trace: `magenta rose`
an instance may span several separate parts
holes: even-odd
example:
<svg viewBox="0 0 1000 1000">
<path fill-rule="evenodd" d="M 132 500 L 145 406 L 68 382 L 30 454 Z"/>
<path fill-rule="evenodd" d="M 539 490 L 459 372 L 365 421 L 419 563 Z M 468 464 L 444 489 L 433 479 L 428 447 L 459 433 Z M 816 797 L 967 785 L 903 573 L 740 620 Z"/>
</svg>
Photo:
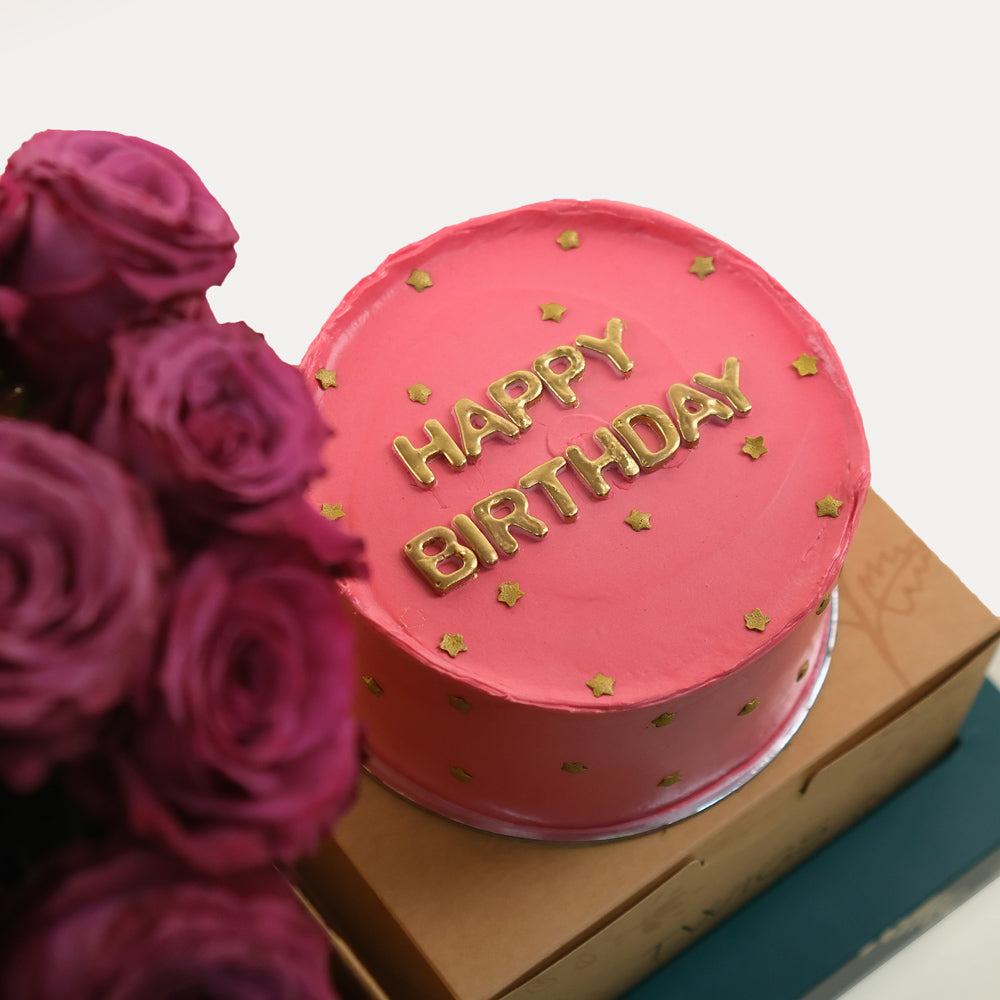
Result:
<svg viewBox="0 0 1000 1000">
<path fill-rule="evenodd" d="M 40 785 L 53 765 L 89 750 L 106 713 L 131 693 L 147 666 L 159 616 L 160 576 L 166 563 L 157 521 L 145 493 L 104 456 L 74 439 L 36 424 L 0 418 L 0 776 L 13 788 L 24 792 Z"/>
<path fill-rule="evenodd" d="M 357 726 L 351 714 L 353 681 L 350 636 L 330 577 L 298 547 L 281 540 L 232 537 L 200 553 L 178 580 L 151 690 L 138 706 L 132 737 L 112 761 L 130 829 L 155 840 L 203 871 L 217 873 L 279 860 L 290 861 L 313 849 L 353 798 L 359 762 Z"/>
<path fill-rule="evenodd" d="M 0 292 L 5 288 L 27 298 L 29 306 L 12 331 L 24 356 L 37 368 L 55 361 L 94 359 L 93 346 L 120 324 L 155 317 L 185 297 L 200 296 L 224 278 L 235 262 L 236 233 L 228 216 L 189 166 L 171 151 L 141 139 L 107 132 L 49 131 L 37 134 L 12 155 L 0 183 L 0 197 L 20 206 L 23 230 L 0 260 Z"/>
<path fill-rule="evenodd" d="M 261 335 L 242 323 L 185 322 L 117 335 L 113 341 L 114 365 L 108 381 L 105 406 L 90 437 L 94 444 L 132 470 L 180 516 L 222 520 L 247 508 L 301 495 L 308 482 L 321 472 L 320 450 L 327 432 L 297 369 L 280 360 Z"/>
<path fill-rule="evenodd" d="M 172 859 L 132 849 L 104 857 L 77 856 L 75 866 L 50 879 L 51 885 L 18 911 L 0 938 L 0 995 L 38 1000 L 256 1000 L 334 1000 L 328 969 L 329 947 L 321 928 L 308 916 L 281 877 L 270 868 L 220 880 L 199 879 Z"/>
</svg>

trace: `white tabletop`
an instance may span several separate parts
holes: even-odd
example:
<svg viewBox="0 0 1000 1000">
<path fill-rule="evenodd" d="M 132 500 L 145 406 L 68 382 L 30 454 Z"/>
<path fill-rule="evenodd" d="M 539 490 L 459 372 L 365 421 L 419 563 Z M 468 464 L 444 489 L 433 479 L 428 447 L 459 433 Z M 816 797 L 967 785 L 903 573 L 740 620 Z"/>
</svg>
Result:
<svg viewBox="0 0 1000 1000">
<path fill-rule="evenodd" d="M 761 2 L 535 2 L 225 3 L 220 0 L 37 0 L 8 6 L 0 33 L 0 158 L 44 128 L 98 128 L 138 134 L 175 150 L 198 171 L 242 232 L 236 269 L 211 297 L 220 320 L 243 319 L 264 334 L 283 357 L 295 362 L 342 295 L 389 252 L 450 222 L 551 197 L 610 198 L 655 207 L 700 225 L 757 260 L 824 324 L 851 377 L 871 441 L 874 487 L 994 612 L 1000 612 L 997 521 L 1000 217 L 996 124 L 1000 6 L 972 0 L 820 4 Z M 851 1000 L 886 996 L 993 998 L 1000 972 L 994 929 L 1000 916 L 1000 885 L 995 883 L 849 993 Z"/>
</svg>

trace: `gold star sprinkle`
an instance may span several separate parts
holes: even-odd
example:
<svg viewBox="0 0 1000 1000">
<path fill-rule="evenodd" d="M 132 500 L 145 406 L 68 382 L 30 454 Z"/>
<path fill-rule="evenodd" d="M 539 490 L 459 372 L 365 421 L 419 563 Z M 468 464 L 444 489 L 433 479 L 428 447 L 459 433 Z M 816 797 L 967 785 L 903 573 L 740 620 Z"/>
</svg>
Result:
<svg viewBox="0 0 1000 1000">
<path fill-rule="evenodd" d="M 410 400 L 422 404 L 426 404 L 432 392 L 424 383 L 419 382 L 408 387 L 407 392 Z"/>
<path fill-rule="evenodd" d="M 338 387 L 336 372 L 321 366 L 315 373 L 315 379 L 324 391 L 332 387 Z"/>
<path fill-rule="evenodd" d="M 681 776 L 680 772 L 675 772 L 662 778 L 658 783 L 658 786 L 667 787 L 677 783 L 681 780 Z"/>
<path fill-rule="evenodd" d="M 803 352 L 792 364 L 800 376 L 806 376 L 815 375 L 819 372 L 817 367 L 818 358 L 807 354 Z"/>
<path fill-rule="evenodd" d="M 445 633 L 439 646 L 439 648 L 447 652 L 452 658 L 456 657 L 462 652 L 468 649 L 461 634 L 449 633 Z"/>
<path fill-rule="evenodd" d="M 578 231 L 568 230 L 562 232 L 556 241 L 564 251 L 580 247 Z"/>
<path fill-rule="evenodd" d="M 584 772 L 588 770 L 585 764 L 576 760 L 575 762 L 565 762 L 561 765 L 561 769 L 567 773 L 576 774 Z"/>
<path fill-rule="evenodd" d="M 747 703 L 739 710 L 738 715 L 742 716 L 750 714 L 753 711 L 759 706 L 759 697 L 756 697 Z"/>
<path fill-rule="evenodd" d="M 541 304 L 539 307 L 541 312 L 541 318 L 544 322 L 547 320 L 557 322 L 561 322 L 563 315 L 566 311 L 566 307 L 554 302 Z"/>
<path fill-rule="evenodd" d="M 363 676 L 362 680 L 368 690 L 377 697 L 380 697 L 383 693 L 383 689 L 379 683 L 371 676 Z"/>
<path fill-rule="evenodd" d="M 819 605 L 816 610 L 816 615 L 821 615 L 826 609 L 829 605 L 831 600 L 831 594 L 827 594 L 821 601 Z"/>
<path fill-rule="evenodd" d="M 335 520 L 342 518 L 344 514 L 341 504 L 336 504 L 322 503 L 320 509 L 321 514 L 328 519 Z"/>
<path fill-rule="evenodd" d="M 821 499 L 816 501 L 817 516 L 821 517 L 825 516 L 835 518 L 839 516 L 839 509 L 843 505 L 843 501 L 838 500 L 828 494 Z"/>
<path fill-rule="evenodd" d="M 607 676 L 602 673 L 598 673 L 594 678 L 587 682 L 587 686 L 592 690 L 595 698 L 604 695 L 610 696 L 614 694 L 613 687 L 615 682 L 613 678 Z"/>
<path fill-rule="evenodd" d="M 516 582 L 508 581 L 501 584 L 498 589 L 498 601 L 504 603 L 509 607 L 513 607 L 519 600 L 525 596 Z"/>
<path fill-rule="evenodd" d="M 457 766 L 451 766 L 449 769 L 453 777 L 460 782 L 465 783 L 472 781 L 472 775 L 470 774 L 462 768 Z"/>
<path fill-rule="evenodd" d="M 664 712 L 651 721 L 655 727 L 660 728 L 670 724 L 674 722 L 676 718 L 676 713 L 668 712 Z"/>
<path fill-rule="evenodd" d="M 763 632 L 771 619 L 766 615 L 759 608 L 755 608 L 751 613 L 744 615 L 745 623 L 747 629 Z"/>
<path fill-rule="evenodd" d="M 465 699 L 460 696 L 454 695 L 450 695 L 448 699 L 449 705 L 458 711 L 465 713 L 471 711 L 471 704 Z"/>
<path fill-rule="evenodd" d="M 763 436 L 753 437 L 745 437 L 745 443 L 741 449 L 743 453 L 748 455 L 755 460 L 759 458 L 769 450 L 764 445 Z"/>
<path fill-rule="evenodd" d="M 704 280 L 708 275 L 712 274 L 715 270 L 712 256 L 703 257 L 695 256 L 688 272 L 695 274 L 700 280 Z"/>
<path fill-rule="evenodd" d="M 802 664 L 797 673 L 796 680 L 798 682 L 802 680 L 808 671 L 809 665 L 808 659 L 802 663 Z"/>
<path fill-rule="evenodd" d="M 407 284 L 414 288 L 417 292 L 421 292 L 426 289 L 433 286 L 433 282 L 428 272 L 420 269 L 413 269 L 406 281 Z"/>
<path fill-rule="evenodd" d="M 651 530 L 651 514 L 633 509 L 627 518 L 624 519 L 624 523 L 628 524 L 634 531 Z"/>
</svg>

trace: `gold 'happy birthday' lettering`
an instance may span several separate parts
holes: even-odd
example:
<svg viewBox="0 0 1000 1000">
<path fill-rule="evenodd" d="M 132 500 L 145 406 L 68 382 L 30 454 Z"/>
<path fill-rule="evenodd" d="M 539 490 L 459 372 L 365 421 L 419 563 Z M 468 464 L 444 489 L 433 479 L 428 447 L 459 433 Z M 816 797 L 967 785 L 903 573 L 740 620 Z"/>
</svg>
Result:
<svg viewBox="0 0 1000 1000">
<path fill-rule="evenodd" d="M 740 365 L 735 356 L 724 360 L 721 377 L 696 372 L 689 385 L 675 383 L 664 391 L 671 413 L 651 402 L 631 406 L 593 433 L 601 453 L 590 458 L 575 444 L 521 476 L 516 487 L 506 487 L 473 504 L 470 513 L 455 514 L 450 527 L 438 525 L 421 532 L 404 545 L 403 550 L 410 563 L 437 592 L 443 593 L 473 576 L 478 568 L 496 565 L 501 554 L 509 558 L 519 551 L 515 530 L 542 539 L 549 530 L 545 522 L 529 510 L 527 490 L 538 488 L 562 520 L 574 521 L 579 509 L 560 478 L 567 466 L 595 497 L 605 497 L 611 489 L 604 472 L 613 467 L 626 479 L 663 467 L 682 445 L 693 447 L 699 439 L 701 423 L 710 418 L 727 424 L 735 413 L 747 414 L 752 406 L 739 385 Z M 518 370 L 491 383 L 487 392 L 501 413 L 464 398 L 452 407 L 461 444 L 437 420 L 430 419 L 424 425 L 428 443 L 415 446 L 405 435 L 394 438 L 393 449 L 417 482 L 430 487 L 437 481 L 427 462 L 441 459 L 457 471 L 480 455 L 484 440 L 496 434 L 515 439 L 533 424 L 528 410 L 547 390 L 562 406 L 577 407 L 578 399 L 572 384 L 583 373 L 586 361 L 581 349 L 604 356 L 624 378 L 634 367 L 622 345 L 624 323 L 615 317 L 607 322 L 604 338 L 580 335 L 573 346 L 561 345 L 535 358 L 530 370 Z"/>
</svg>

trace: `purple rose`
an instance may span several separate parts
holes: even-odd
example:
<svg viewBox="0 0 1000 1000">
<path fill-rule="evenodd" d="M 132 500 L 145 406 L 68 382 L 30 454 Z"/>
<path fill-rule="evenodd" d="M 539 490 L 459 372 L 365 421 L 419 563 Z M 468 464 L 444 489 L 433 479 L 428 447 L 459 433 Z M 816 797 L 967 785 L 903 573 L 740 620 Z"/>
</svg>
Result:
<svg viewBox="0 0 1000 1000">
<path fill-rule="evenodd" d="M 335 1000 L 328 972 L 329 946 L 320 927 L 308 916 L 283 879 L 272 869 L 249 872 L 223 880 L 200 879 L 170 859 L 133 849 L 103 858 L 75 857 L 76 865 L 51 878 L 47 893 L 37 892 L 25 911 L 19 911 L 0 939 L 0 996 L 51 1000 L 182 1000 L 196 996 L 208 1000 Z"/>
<path fill-rule="evenodd" d="M 158 524 L 146 495 L 107 458 L 76 440 L 39 425 L 0 418 L 0 776 L 15 789 L 27 791 L 40 785 L 53 765 L 89 750 L 106 713 L 129 694 L 147 667 L 159 615 L 160 578 L 165 562 Z"/>
<path fill-rule="evenodd" d="M 236 233 L 230 220 L 191 168 L 172 152 L 142 139 L 105 132 L 47 131 L 34 136 L 10 157 L 5 175 L 0 179 L 0 207 L 5 199 L 18 206 L 23 230 L 3 254 L 4 228 L 0 222 L 0 285 L 27 298 L 29 306 L 10 334 L 17 338 L 23 355 L 37 368 L 52 362 L 96 358 L 92 348 L 118 325 L 161 315 L 178 299 L 202 295 L 225 277 L 234 264 Z"/>
<path fill-rule="evenodd" d="M 301 495 L 309 481 L 322 471 L 320 449 L 328 433 L 295 367 L 282 362 L 261 336 L 242 323 L 186 322 L 120 334 L 113 339 L 114 366 L 107 384 L 106 404 L 91 435 L 92 443 L 127 466 L 181 516 L 220 520 L 247 509 Z"/>
<path fill-rule="evenodd" d="M 301 548 L 276 540 L 233 537 L 200 553 L 178 580 L 152 687 L 137 707 L 132 736 L 113 760 L 128 825 L 136 834 L 152 837 L 200 869 L 215 873 L 276 861 L 290 861 L 313 849 L 353 798 L 359 762 L 359 733 L 351 712 L 353 678 L 350 635 L 331 579 Z"/>
</svg>

